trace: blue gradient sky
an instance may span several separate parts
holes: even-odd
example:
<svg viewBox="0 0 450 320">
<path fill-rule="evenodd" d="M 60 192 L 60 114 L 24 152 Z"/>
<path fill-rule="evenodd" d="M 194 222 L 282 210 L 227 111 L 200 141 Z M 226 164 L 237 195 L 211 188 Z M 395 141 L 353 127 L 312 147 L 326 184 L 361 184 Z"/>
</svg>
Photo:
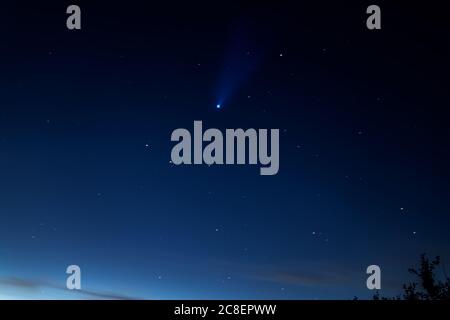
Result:
<svg viewBox="0 0 450 320">
<path fill-rule="evenodd" d="M 382 266 L 383 296 L 401 293 L 401 285 L 410 279 L 406 270 L 417 262 L 421 253 L 440 256 L 449 262 L 449 160 L 447 112 L 448 90 L 448 50 L 442 42 L 441 21 L 430 8 L 383 4 L 383 30 L 372 33 L 365 28 L 365 1 L 344 7 L 322 1 L 316 3 L 245 4 L 181 5 L 171 8 L 133 2 L 122 4 L 80 2 L 84 19 L 81 32 L 65 29 L 66 3 L 7 4 L 2 22 L 0 133 L 0 298 L 62 299 L 129 298 L 162 299 L 332 299 L 370 298 L 373 293 L 366 289 L 366 266 L 374 264 Z M 170 163 L 171 132 L 177 128 L 193 129 L 193 120 L 202 120 L 205 128 L 280 128 L 280 172 L 275 176 L 259 176 L 259 166 L 175 166 Z M 83 293 L 68 292 L 65 287 L 67 265 L 81 266 Z"/>
</svg>

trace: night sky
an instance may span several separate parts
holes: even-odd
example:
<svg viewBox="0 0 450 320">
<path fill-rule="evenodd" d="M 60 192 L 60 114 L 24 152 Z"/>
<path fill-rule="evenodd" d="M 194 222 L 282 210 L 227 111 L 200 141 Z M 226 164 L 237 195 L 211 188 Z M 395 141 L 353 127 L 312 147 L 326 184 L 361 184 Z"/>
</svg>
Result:
<svg viewBox="0 0 450 320">
<path fill-rule="evenodd" d="M 375 293 L 366 289 L 366 267 L 374 263 L 382 268 L 382 295 L 401 294 L 402 284 L 410 280 L 407 270 L 418 262 L 420 254 L 439 255 L 450 266 L 449 74 L 448 19 L 441 3 L 365 1 L 339 3 L 324 0 L 281 2 L 174 2 L 165 6 L 135 1 L 116 2 L 108 1 L 37 1 L 1 3 L 0 15 L 0 298 L 40 299 L 69 298 L 218 299 L 336 299 L 369 298 Z M 172 131 L 180 127 L 193 131 L 194 120 L 202 120 L 205 128 L 280 128 L 280 168 L 277 175 L 260 176 L 259 165 L 175 165 L 170 162 Z M 73 264 L 81 266 L 83 291 L 75 293 L 65 289 L 66 267 Z M 82 30 L 66 29 L 66 7 L 78 3 L 82 12 Z M 382 13 L 382 30 L 366 29 L 366 7 L 378 3 Z"/>
</svg>

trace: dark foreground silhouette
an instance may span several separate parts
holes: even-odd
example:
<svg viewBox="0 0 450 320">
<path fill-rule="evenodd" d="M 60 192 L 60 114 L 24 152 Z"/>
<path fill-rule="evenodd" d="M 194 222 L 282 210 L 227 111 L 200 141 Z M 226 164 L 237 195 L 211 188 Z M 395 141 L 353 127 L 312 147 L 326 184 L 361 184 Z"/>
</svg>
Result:
<svg viewBox="0 0 450 320">
<path fill-rule="evenodd" d="M 443 270 L 444 276 L 444 281 L 440 280 L 436 275 L 435 270 L 441 263 L 439 255 L 433 260 L 428 259 L 426 255 L 422 254 L 420 258 L 420 264 L 418 268 L 419 269 L 411 268 L 408 271 L 417 277 L 418 282 L 412 282 L 408 284 L 403 285 L 404 294 L 389 298 L 387 297 L 382 297 L 378 291 L 373 297 L 374 300 L 411 300 L 415 301 L 420 300 L 450 300 L 450 279 L 446 274 L 445 269 Z"/>
</svg>

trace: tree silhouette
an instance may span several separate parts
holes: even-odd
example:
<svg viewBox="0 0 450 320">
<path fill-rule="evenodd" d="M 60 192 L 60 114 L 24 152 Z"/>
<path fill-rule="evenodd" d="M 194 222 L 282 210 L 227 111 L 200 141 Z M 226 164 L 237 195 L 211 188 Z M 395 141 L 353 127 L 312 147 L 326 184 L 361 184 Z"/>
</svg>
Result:
<svg viewBox="0 0 450 320">
<path fill-rule="evenodd" d="M 443 281 L 439 280 L 435 272 L 436 268 L 440 265 L 441 261 L 439 255 L 433 260 L 428 259 L 426 255 L 422 254 L 420 258 L 420 264 L 418 269 L 410 268 L 408 271 L 417 277 L 420 283 L 414 282 L 403 285 L 404 293 L 395 297 L 391 298 L 382 297 L 378 291 L 376 293 L 373 297 L 374 300 L 401 300 L 401 299 L 414 301 L 423 300 L 450 300 L 450 278 L 444 273 L 445 280 Z"/>
</svg>

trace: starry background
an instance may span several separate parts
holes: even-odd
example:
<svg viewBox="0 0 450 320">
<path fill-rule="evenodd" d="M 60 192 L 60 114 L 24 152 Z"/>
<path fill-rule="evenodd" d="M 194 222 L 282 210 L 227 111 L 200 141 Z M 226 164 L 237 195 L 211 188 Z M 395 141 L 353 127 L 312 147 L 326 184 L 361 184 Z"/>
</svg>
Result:
<svg viewBox="0 0 450 320">
<path fill-rule="evenodd" d="M 382 11 L 382 30 L 370 31 L 365 27 L 367 1 L 337 3 L 321 1 L 239 2 L 148 4 L 137 2 L 75 1 L 82 9 L 82 31 L 68 31 L 65 11 L 70 2 L 21 1 L 1 5 L 0 114 L 0 298 L 102 298 L 127 297 L 153 299 L 333 299 L 370 298 L 373 293 L 366 289 L 366 266 L 377 263 L 382 269 L 382 295 L 400 294 L 402 284 L 410 279 L 406 269 L 417 262 L 420 254 L 439 255 L 450 264 L 448 109 L 448 23 L 441 3 L 377 2 Z M 170 163 L 171 132 L 178 127 L 193 130 L 193 120 L 202 120 L 205 128 L 280 128 L 280 172 L 274 176 L 259 176 L 259 166 L 175 166 Z M 67 265 L 81 266 L 83 292 L 77 294 L 64 290 Z"/>
</svg>

